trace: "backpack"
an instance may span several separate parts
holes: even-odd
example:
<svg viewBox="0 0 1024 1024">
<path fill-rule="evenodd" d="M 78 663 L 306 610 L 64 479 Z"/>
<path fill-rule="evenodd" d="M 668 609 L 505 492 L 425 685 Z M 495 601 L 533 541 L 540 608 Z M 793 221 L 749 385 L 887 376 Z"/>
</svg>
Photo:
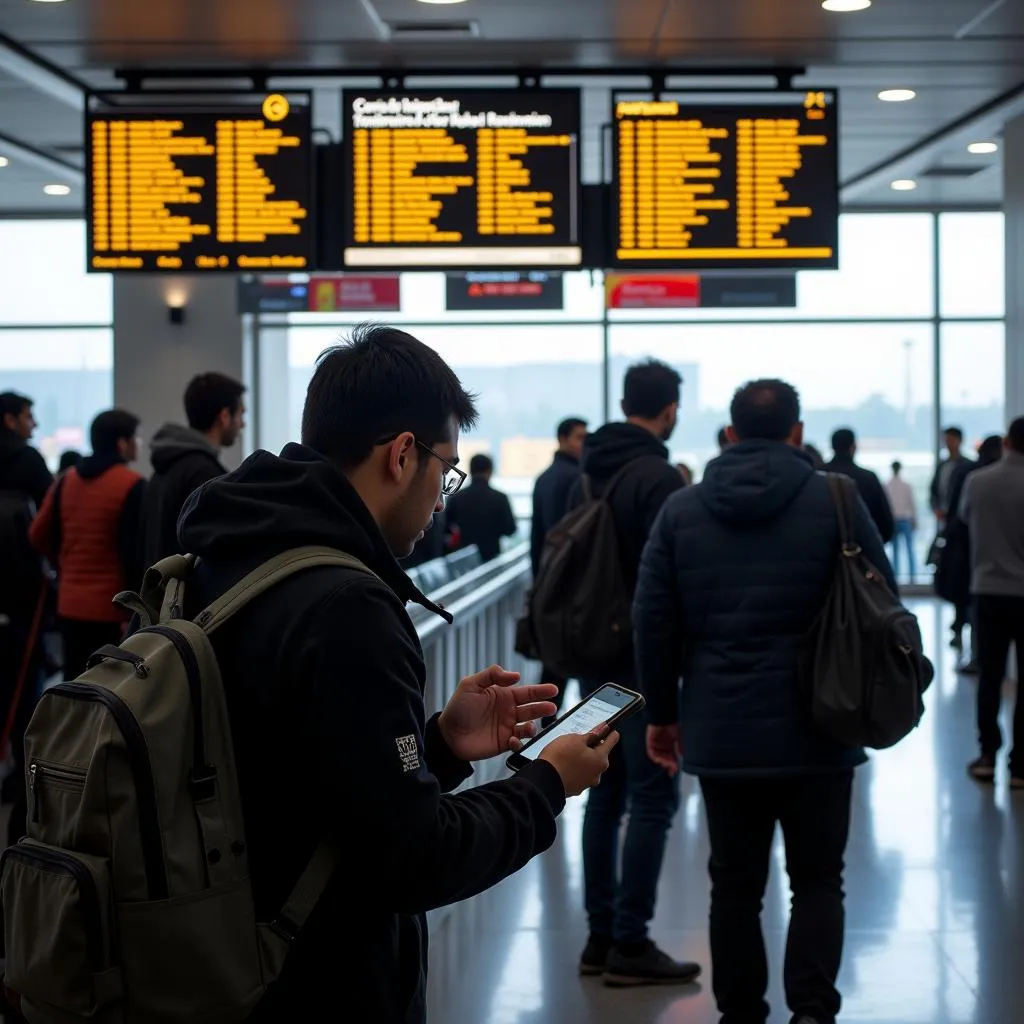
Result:
<svg viewBox="0 0 1024 1024">
<path fill-rule="evenodd" d="M 42 695 L 25 736 L 29 835 L 3 853 L 0 868 L 6 950 L 6 988 L 20 997 L 21 1011 L 31 1024 L 58 1024 L 87 1018 L 100 1024 L 209 1024 L 245 1020 L 280 971 L 289 948 L 331 878 L 339 857 L 331 843 L 321 843 L 274 922 L 256 921 L 247 861 L 246 839 L 224 691 L 211 634 L 254 599 L 294 573 L 329 564 L 373 575 L 359 560 L 337 551 L 309 546 L 286 552 L 262 564 L 192 620 L 182 618 L 185 587 L 196 561 L 192 556 L 172 555 L 147 572 L 140 595 L 120 594 L 116 602 L 138 613 L 142 627 L 119 646 L 101 647 L 78 680 L 54 685 Z"/>
<path fill-rule="evenodd" d="M 828 485 L 837 516 L 841 546 L 833 582 L 822 609 L 808 635 L 802 668 L 803 682 L 809 693 L 813 723 L 822 733 L 844 745 L 882 749 L 895 745 L 918 725 L 924 710 L 922 698 L 934 675 L 933 667 L 925 656 L 917 617 L 906 609 L 856 543 L 853 527 L 857 513 L 857 492 L 855 483 L 842 475 L 827 474 Z"/>
<path fill-rule="evenodd" d="M 595 496 L 591 479 L 584 474 L 580 479 L 584 501 L 554 526 L 546 536 L 536 577 L 526 600 L 526 610 L 517 623 L 516 651 L 526 657 L 538 661 L 566 678 L 602 678 L 622 667 L 632 648 L 631 595 L 628 591 L 622 568 L 615 520 L 609 499 L 619 483 L 639 460 L 632 461 L 620 469 L 609 481 L 602 494 Z"/>
</svg>

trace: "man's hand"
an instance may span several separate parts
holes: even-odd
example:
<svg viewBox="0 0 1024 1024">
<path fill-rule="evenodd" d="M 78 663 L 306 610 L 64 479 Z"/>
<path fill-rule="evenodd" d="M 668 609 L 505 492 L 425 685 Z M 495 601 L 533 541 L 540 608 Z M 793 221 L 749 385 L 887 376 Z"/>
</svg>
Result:
<svg viewBox="0 0 1024 1024">
<path fill-rule="evenodd" d="M 680 738 L 678 725 L 658 726 L 650 725 L 647 727 L 646 740 L 647 752 L 649 759 L 666 770 L 672 778 L 678 773 L 681 754 Z"/>
<path fill-rule="evenodd" d="M 554 684 L 516 686 L 520 678 L 519 673 L 506 671 L 496 664 L 487 669 L 464 678 L 439 718 L 438 724 L 445 742 L 456 756 L 467 761 L 480 760 L 519 750 L 523 741 L 535 734 L 534 721 L 557 713 L 557 708 L 549 699 L 559 692 Z"/>
</svg>

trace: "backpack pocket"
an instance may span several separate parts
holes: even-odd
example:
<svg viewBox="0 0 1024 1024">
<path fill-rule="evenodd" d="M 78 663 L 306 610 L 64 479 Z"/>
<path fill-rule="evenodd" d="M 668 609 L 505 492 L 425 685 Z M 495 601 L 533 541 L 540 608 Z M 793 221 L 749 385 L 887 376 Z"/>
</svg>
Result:
<svg viewBox="0 0 1024 1024">
<path fill-rule="evenodd" d="M 20 995 L 29 1019 L 62 1021 L 70 1017 L 113 1023 L 122 1020 L 119 1007 L 121 991 L 120 969 L 112 962 L 112 916 L 109 872 L 107 861 L 25 839 L 4 851 L 0 864 L 0 887 L 3 899 L 6 952 L 5 985 Z"/>
</svg>

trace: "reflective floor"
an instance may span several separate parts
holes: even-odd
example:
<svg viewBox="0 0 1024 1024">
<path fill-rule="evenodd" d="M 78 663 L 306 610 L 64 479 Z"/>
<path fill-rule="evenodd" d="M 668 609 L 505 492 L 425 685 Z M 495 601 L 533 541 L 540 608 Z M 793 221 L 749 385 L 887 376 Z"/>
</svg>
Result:
<svg viewBox="0 0 1024 1024">
<path fill-rule="evenodd" d="M 965 765 L 974 755 L 974 682 L 955 674 L 946 611 L 929 600 L 915 604 L 938 671 L 920 730 L 896 749 L 879 754 L 858 774 L 847 874 L 847 940 L 840 986 L 844 995 L 843 1024 L 1024 1024 L 1024 791 L 1009 794 L 1003 763 L 995 787 L 978 786 L 965 775 Z M 671 834 L 652 937 L 671 954 L 705 964 L 704 984 L 682 988 L 605 989 L 599 979 L 580 979 L 575 966 L 587 932 L 581 905 L 580 837 L 583 800 L 570 802 L 555 847 L 499 887 L 458 907 L 431 936 L 430 1024 L 684 1024 L 718 1024 L 709 985 L 707 843 L 702 805 L 694 780 L 684 780 L 683 805 Z M 777 842 L 763 919 L 773 975 L 771 1024 L 789 1022 L 781 987 L 781 963 L 789 905 L 781 841 Z"/>
</svg>

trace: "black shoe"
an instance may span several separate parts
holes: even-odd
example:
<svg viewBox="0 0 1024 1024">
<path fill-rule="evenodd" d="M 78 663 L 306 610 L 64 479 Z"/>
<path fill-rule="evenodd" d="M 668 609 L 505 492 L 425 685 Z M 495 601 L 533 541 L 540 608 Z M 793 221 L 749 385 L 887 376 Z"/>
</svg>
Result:
<svg viewBox="0 0 1024 1024">
<path fill-rule="evenodd" d="M 650 984 L 683 984 L 695 981 L 702 971 L 699 964 L 688 962 L 678 962 L 657 947 L 653 941 L 647 939 L 643 951 L 633 955 L 627 955 L 618 947 L 613 947 L 607 958 L 607 964 L 604 974 L 604 984 L 610 987 L 627 987 Z"/>
<path fill-rule="evenodd" d="M 977 781 L 990 782 L 994 780 L 996 768 L 994 757 L 983 755 L 969 764 L 967 769 L 970 776 Z"/>
<path fill-rule="evenodd" d="M 608 957 L 613 945 L 612 937 L 593 934 L 589 935 L 587 944 L 580 958 L 579 973 L 584 976 L 590 976 L 602 974 L 605 970 Z"/>
</svg>

